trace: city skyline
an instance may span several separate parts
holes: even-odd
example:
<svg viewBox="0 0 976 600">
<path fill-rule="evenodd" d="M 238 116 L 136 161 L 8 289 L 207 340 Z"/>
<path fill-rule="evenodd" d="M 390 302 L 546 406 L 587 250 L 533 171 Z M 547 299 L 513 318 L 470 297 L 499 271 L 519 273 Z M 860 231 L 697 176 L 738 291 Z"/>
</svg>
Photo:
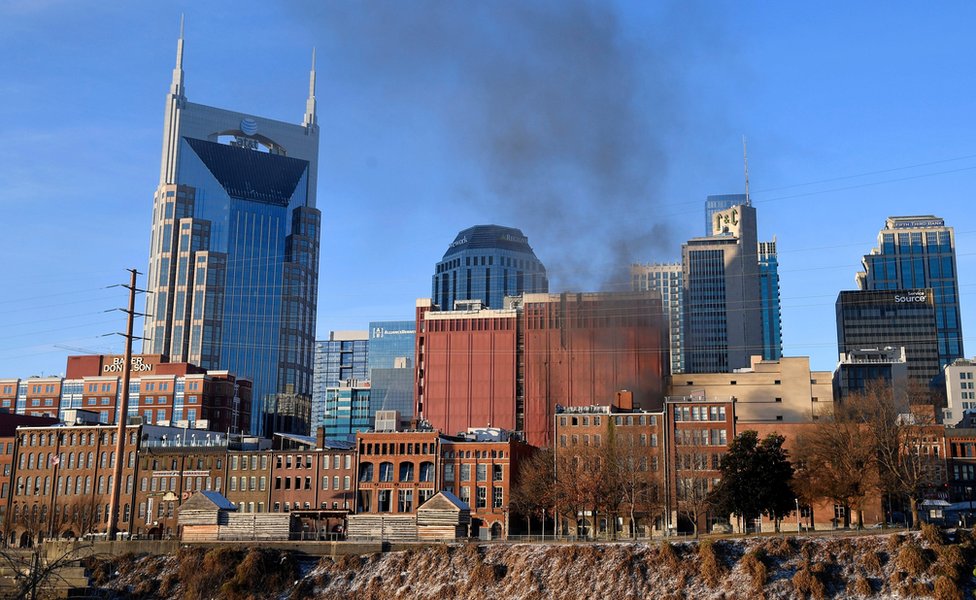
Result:
<svg viewBox="0 0 976 600">
<path fill-rule="evenodd" d="M 463 94 L 476 80 L 451 81 L 452 61 L 420 68 L 424 54 L 412 47 L 405 60 L 376 55 L 335 29 L 343 22 L 354 33 L 371 24 L 370 11 L 313 10 L 304 23 L 298 10 L 275 11 L 257 4 L 199 8 L 188 3 L 146 7 L 14 3 L 1 9 L 0 46 L 13 61 L 3 87 L 8 106 L 0 121 L 10 140 L 0 162 L 4 216 L 19 226 L 0 242 L 7 279 L 16 284 L 0 302 L 0 359 L 5 377 L 60 373 L 68 353 L 121 351 L 121 339 L 99 337 L 123 328 L 119 314 L 102 312 L 124 304 L 124 295 L 104 287 L 124 280 L 124 268 L 148 265 L 149 199 L 159 164 L 159 126 L 181 11 L 187 13 L 185 61 L 187 96 L 202 103 L 298 123 L 304 103 L 311 47 L 318 47 L 319 121 L 322 133 L 318 203 L 323 219 L 317 340 L 332 330 L 364 329 L 370 321 L 410 319 L 416 299 L 430 294 L 430 270 L 458 231 L 482 222 L 520 228 L 551 273 L 552 290 L 595 291 L 606 284 L 578 262 L 588 249 L 596 262 L 618 254 L 633 263 L 678 261 L 681 242 L 698 235 L 705 196 L 742 192 L 741 133 L 749 137 L 751 197 L 760 214 L 759 239 L 778 238 L 784 356 L 811 356 L 814 369 L 832 369 L 837 362 L 832 303 L 840 290 L 853 290 L 861 258 L 876 242 L 878 227 L 890 216 L 934 214 L 956 229 L 962 322 L 972 327 L 975 228 L 967 227 L 966 198 L 976 179 L 976 160 L 965 118 L 968 84 L 951 74 L 964 69 L 965 17 L 917 14 L 903 7 L 880 17 L 864 9 L 839 23 L 825 10 L 802 15 L 774 7 L 693 7 L 680 16 L 624 3 L 603 8 L 580 4 L 565 27 L 582 24 L 589 54 L 615 30 L 637 49 L 612 48 L 594 58 L 596 66 L 624 64 L 633 79 L 597 81 L 608 92 L 639 90 L 628 98 L 668 109 L 678 125 L 705 137 L 690 143 L 673 131 L 663 132 L 653 148 L 623 146 L 643 160 L 660 150 L 663 165 L 651 168 L 659 183 L 607 191 L 613 197 L 596 213 L 588 204 L 607 181 L 587 178 L 576 196 L 494 162 L 499 156 L 462 143 L 450 130 L 466 124 L 476 147 L 483 139 L 484 98 Z M 455 23 L 479 42 L 493 23 L 515 29 L 515 46 L 551 63 L 560 30 L 528 35 L 514 17 L 488 13 L 481 22 L 448 8 L 432 14 L 434 24 Z M 586 157 L 548 164 L 537 157 L 562 152 L 545 127 L 532 129 L 545 144 L 511 151 L 532 152 L 534 173 L 549 165 L 575 183 Z M 678 65 L 686 70 L 678 85 L 694 106 L 687 112 L 674 112 L 675 97 L 654 93 L 654 84 Z M 673 62 L 661 62 L 655 44 L 642 39 L 674 24 L 670 37 L 698 33 L 674 48 Z M 602 121 L 600 128 L 574 131 L 568 142 L 597 144 L 628 136 Z M 912 51 L 897 45 L 909 23 L 917 36 L 939 40 Z M 257 33 L 253 21 L 263 21 L 274 48 L 237 43 Z M 519 16 L 529 28 L 556 9 L 542 2 Z M 459 44 L 458 61 L 485 58 L 438 29 L 436 39 Z M 566 218 L 546 223 L 553 194 L 566 204 Z M 632 206 L 639 226 L 612 220 L 620 206 Z M 502 77 L 518 72 L 518 62 L 507 71 L 474 70 L 475 77 Z M 553 99 L 554 110 L 584 109 L 590 106 Z M 484 38 L 493 53 L 511 60 L 496 38 Z M 554 74 L 553 83 L 574 94 L 574 81 Z M 525 98 L 526 106 L 501 105 L 531 113 L 540 106 Z M 539 203 L 528 210 L 525 194 L 538 194 Z M 384 241 L 348 244 L 359 235 Z M 630 237 L 658 237 L 657 246 Z M 595 107 L 614 107 L 598 94 Z M 634 176 L 626 163 L 618 180 Z M 403 27 L 419 25 L 414 14 Z"/>
</svg>

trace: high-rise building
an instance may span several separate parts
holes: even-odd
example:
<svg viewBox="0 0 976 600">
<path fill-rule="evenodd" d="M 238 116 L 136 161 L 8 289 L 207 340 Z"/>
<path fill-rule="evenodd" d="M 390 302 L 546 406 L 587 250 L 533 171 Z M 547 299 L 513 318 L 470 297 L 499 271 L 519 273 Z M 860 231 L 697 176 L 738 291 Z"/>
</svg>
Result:
<svg viewBox="0 0 976 600">
<path fill-rule="evenodd" d="M 940 374 L 935 305 L 931 288 L 909 290 L 872 290 L 841 291 L 836 302 L 836 323 L 839 354 L 848 354 L 866 349 L 895 348 L 903 347 L 909 379 L 927 385 Z"/>
<path fill-rule="evenodd" d="M 327 412 L 326 400 L 328 396 L 328 390 L 338 388 L 342 382 L 367 382 L 369 377 L 369 340 L 367 331 L 331 331 L 329 339 L 315 342 L 314 367 L 314 379 L 311 406 L 311 431 L 314 436 L 318 428 L 322 426 Z"/>
<path fill-rule="evenodd" d="M 945 226 L 944 220 L 933 215 L 889 217 L 878 236 L 878 246 L 862 259 L 863 271 L 856 274 L 857 287 L 862 290 L 886 290 L 932 288 L 938 332 L 938 359 L 940 367 L 945 367 L 964 354 L 953 228 Z"/>
<path fill-rule="evenodd" d="M 749 205 L 738 205 L 713 214 L 711 236 L 691 239 L 682 246 L 684 341 L 684 373 L 715 373 L 750 367 L 752 355 L 763 355 L 762 320 L 756 218 L 755 209 Z"/>
<path fill-rule="evenodd" d="M 205 369 L 226 369 L 253 381 L 254 405 L 250 427 L 255 434 L 263 429 L 265 406 L 276 405 L 273 395 L 311 397 L 317 286 L 320 212 L 316 207 L 316 181 L 319 141 L 316 113 L 314 56 L 304 122 L 296 124 L 188 102 L 184 87 L 182 31 L 171 86 L 166 102 L 160 180 L 155 193 L 147 287 L 148 291 L 143 353 L 168 355 L 174 362 L 191 362 Z"/>
<path fill-rule="evenodd" d="M 777 253 L 776 248 L 776 237 L 771 242 L 759 242 L 758 251 L 763 344 L 763 358 L 767 360 L 779 360 L 782 356 L 781 311 Z"/>
<path fill-rule="evenodd" d="M 487 308 L 502 308 L 504 296 L 548 292 L 548 281 L 544 265 L 540 262 L 529 245 L 527 238 L 519 229 L 494 225 L 479 225 L 461 231 L 446 251 L 441 261 L 436 264 L 432 284 L 432 299 L 443 310 L 454 310 L 454 302 L 460 300 L 478 300 Z"/>
<path fill-rule="evenodd" d="M 944 369 L 947 401 L 947 406 L 943 411 L 943 420 L 946 425 L 955 426 L 962 420 L 966 413 L 976 414 L 976 359 L 958 359 Z"/>
<path fill-rule="evenodd" d="M 494 427 L 523 432 L 528 443 L 539 446 L 551 444 L 553 418 L 557 406 L 585 406 L 608 402 L 623 390 L 632 394 L 634 407 L 659 409 L 665 393 L 669 367 L 667 334 L 660 297 L 656 292 L 527 294 L 520 298 L 509 297 L 506 308 L 441 311 L 428 299 L 417 300 L 416 414 L 449 435 L 473 427 Z"/>
<path fill-rule="evenodd" d="M 631 266 L 632 291 L 645 291 L 650 290 L 657 291 L 661 296 L 668 323 L 671 364 L 671 373 L 683 373 L 684 346 L 683 341 L 683 275 L 681 263 L 655 264 L 635 264 Z"/>
<path fill-rule="evenodd" d="M 325 395 L 325 408 L 321 426 L 325 429 L 326 440 L 346 440 L 351 438 L 355 433 L 372 430 L 375 416 L 371 408 L 371 393 L 370 382 L 354 380 L 341 380 L 337 386 L 327 388 Z"/>
<path fill-rule="evenodd" d="M 714 235 L 713 218 L 716 213 L 729 209 L 735 206 L 746 205 L 751 205 L 750 200 L 746 194 L 724 194 L 720 195 L 710 195 L 706 197 L 705 206 L 705 236 Z"/>
<path fill-rule="evenodd" d="M 893 398 L 899 408 L 903 408 L 907 412 L 908 405 L 907 394 L 908 370 L 905 347 L 867 348 L 840 353 L 839 361 L 833 375 L 834 398 L 842 402 L 853 394 L 865 392 L 873 383 L 882 382 L 891 389 Z"/>
</svg>

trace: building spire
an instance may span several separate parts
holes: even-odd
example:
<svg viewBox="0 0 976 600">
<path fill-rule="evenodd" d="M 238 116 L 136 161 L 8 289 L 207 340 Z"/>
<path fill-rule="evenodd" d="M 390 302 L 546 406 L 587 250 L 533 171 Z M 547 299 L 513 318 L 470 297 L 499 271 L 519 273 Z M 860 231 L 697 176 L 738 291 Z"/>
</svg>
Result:
<svg viewBox="0 0 976 600">
<path fill-rule="evenodd" d="M 317 125 L 315 89 L 316 85 L 316 72 L 315 68 L 316 52 L 313 46 L 312 53 L 312 58 L 309 85 L 309 93 L 306 105 L 306 110 L 303 124 L 307 127 Z"/>
<path fill-rule="evenodd" d="M 746 206 L 751 206 L 751 201 L 749 185 L 749 174 L 748 165 L 747 146 L 746 137 L 742 135 L 744 165 L 745 187 Z"/>
<path fill-rule="evenodd" d="M 184 97 L 183 51 L 184 45 L 184 15 L 181 13 L 180 28 L 180 34 L 178 39 L 177 48 L 176 64 L 173 73 L 173 78 L 171 86 L 170 94 L 180 98 Z"/>
</svg>

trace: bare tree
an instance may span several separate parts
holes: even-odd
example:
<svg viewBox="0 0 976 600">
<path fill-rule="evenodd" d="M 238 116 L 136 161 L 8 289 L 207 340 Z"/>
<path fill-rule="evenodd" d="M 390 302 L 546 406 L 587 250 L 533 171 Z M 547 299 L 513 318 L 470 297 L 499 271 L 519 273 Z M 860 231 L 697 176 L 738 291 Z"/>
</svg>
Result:
<svg viewBox="0 0 976 600">
<path fill-rule="evenodd" d="M 531 536 L 531 518 L 536 517 L 544 517 L 545 511 L 552 508 L 555 494 L 554 483 L 554 459 L 552 451 L 548 448 L 537 451 L 529 458 L 520 462 L 516 474 L 510 502 L 515 511 L 526 519 L 527 531 Z"/>
<path fill-rule="evenodd" d="M 613 483 L 619 503 L 629 514 L 631 533 L 636 538 L 639 520 L 645 518 L 653 519 L 662 513 L 664 507 L 663 492 L 663 482 L 658 469 L 658 454 L 640 438 L 632 434 L 610 436 L 607 455 L 608 465 L 612 470 Z"/>
<path fill-rule="evenodd" d="M 675 471 L 675 484 L 678 512 L 688 518 L 692 524 L 694 535 L 698 538 L 701 520 L 705 519 L 714 505 L 714 497 L 710 494 L 712 477 L 707 472 L 709 468 L 709 459 L 713 454 L 698 446 L 692 445 L 677 445 L 674 453 Z"/>
</svg>

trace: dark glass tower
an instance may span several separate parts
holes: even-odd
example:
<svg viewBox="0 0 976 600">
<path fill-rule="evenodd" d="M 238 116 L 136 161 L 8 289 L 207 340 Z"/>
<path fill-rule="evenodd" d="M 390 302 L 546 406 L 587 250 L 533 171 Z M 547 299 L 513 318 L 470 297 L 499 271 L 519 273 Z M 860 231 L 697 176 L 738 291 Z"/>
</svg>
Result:
<svg viewBox="0 0 976 600">
<path fill-rule="evenodd" d="M 519 229 L 494 225 L 479 225 L 460 231 L 436 267 L 432 282 L 432 299 L 443 310 L 453 310 L 455 301 L 462 300 L 480 300 L 487 308 L 503 309 L 503 298 L 507 295 L 519 295 L 525 293 L 548 293 L 548 281 L 545 268 L 535 255 L 526 237 Z"/>
<path fill-rule="evenodd" d="M 314 55 L 304 123 L 294 124 L 188 102 L 183 85 L 183 41 L 181 33 L 171 88 L 167 95 L 160 179 L 154 198 L 147 300 L 143 353 L 168 355 L 171 360 L 195 363 L 207 369 L 224 369 L 253 382 L 252 433 L 262 433 L 267 422 L 308 433 L 308 410 L 311 394 L 317 287 L 320 214 L 315 204 L 319 128 L 316 122 Z M 297 412 L 281 418 L 264 418 L 280 411 Z"/>
<path fill-rule="evenodd" d="M 932 288 L 937 329 L 938 359 L 941 368 L 964 356 L 953 228 L 945 226 L 943 219 L 931 215 L 919 216 L 889 217 L 878 237 L 878 246 L 862 259 L 864 270 L 855 276 L 860 290 L 883 290 Z"/>
</svg>

